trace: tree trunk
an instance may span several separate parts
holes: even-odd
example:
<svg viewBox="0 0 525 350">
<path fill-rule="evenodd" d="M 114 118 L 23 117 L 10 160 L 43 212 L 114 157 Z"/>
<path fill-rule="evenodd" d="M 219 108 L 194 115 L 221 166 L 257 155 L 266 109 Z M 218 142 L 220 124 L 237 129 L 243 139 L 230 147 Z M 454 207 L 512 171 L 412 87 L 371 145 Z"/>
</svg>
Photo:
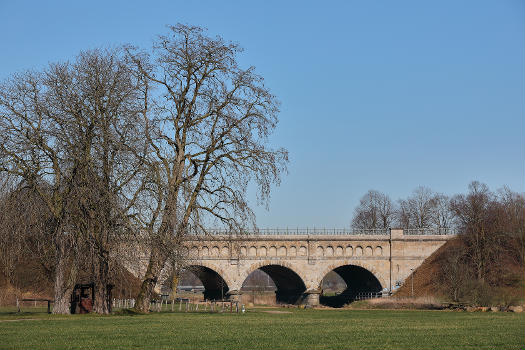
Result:
<svg viewBox="0 0 525 350">
<path fill-rule="evenodd" d="M 158 248 L 153 248 L 151 254 L 146 274 L 142 283 L 141 288 L 136 300 L 135 307 L 137 311 L 146 313 L 149 312 L 149 305 L 154 293 L 154 289 L 156 285 L 162 269 L 166 262 L 166 257 L 160 252 Z"/>
<path fill-rule="evenodd" d="M 103 253 L 98 256 L 98 261 L 95 270 L 99 272 L 95 274 L 94 283 L 94 298 L 93 312 L 100 314 L 110 314 L 109 299 L 109 292 L 108 288 L 109 280 L 109 267 L 108 260 L 105 253 Z"/>
<path fill-rule="evenodd" d="M 71 294 L 73 290 L 76 278 L 76 265 L 71 260 L 70 252 L 66 246 L 65 242 L 58 241 L 56 244 L 56 261 L 54 289 L 54 297 L 53 314 L 71 314 L 70 303 Z"/>
<path fill-rule="evenodd" d="M 158 231 L 158 234 L 151 247 L 151 252 L 148 267 L 139 292 L 135 305 L 135 309 L 140 312 L 149 312 L 149 305 L 154 293 L 154 289 L 157 283 L 161 272 L 166 263 L 171 252 L 166 254 L 167 244 L 168 241 L 170 247 L 174 248 L 173 241 L 173 237 L 174 228 L 177 227 L 177 217 L 176 212 L 178 193 L 179 188 L 177 187 L 169 192 L 163 211 L 162 223 Z M 181 176 L 181 170 L 179 170 L 178 176 Z M 183 227 L 178 225 L 179 230 Z"/>
</svg>

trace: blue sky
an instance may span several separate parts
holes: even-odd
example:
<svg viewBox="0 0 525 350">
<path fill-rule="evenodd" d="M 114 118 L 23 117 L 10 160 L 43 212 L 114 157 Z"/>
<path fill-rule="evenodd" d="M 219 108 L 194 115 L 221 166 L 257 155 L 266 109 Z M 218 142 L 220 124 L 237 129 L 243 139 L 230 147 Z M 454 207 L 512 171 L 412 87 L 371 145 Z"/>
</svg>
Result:
<svg viewBox="0 0 525 350">
<path fill-rule="evenodd" d="M 525 128 L 524 117 L 525 1 L 483 1 L 251 1 L 14 1 L 0 0 L 0 80 L 19 70 L 43 68 L 48 62 L 72 59 L 80 50 L 124 43 L 148 46 L 154 37 L 165 32 L 165 25 L 179 22 L 207 27 L 210 33 L 239 43 L 246 49 L 241 58 L 243 66 L 253 65 L 282 103 L 279 127 L 270 142 L 287 148 L 290 153 L 289 175 L 284 177 L 281 186 L 274 189 L 269 209 L 255 207 L 260 227 L 341 227 L 349 225 L 354 207 L 368 189 L 377 189 L 396 199 L 407 196 L 416 186 L 423 185 L 446 194 L 465 192 L 470 181 L 475 179 L 487 183 L 493 190 L 506 185 L 519 192 L 525 192 Z"/>
</svg>

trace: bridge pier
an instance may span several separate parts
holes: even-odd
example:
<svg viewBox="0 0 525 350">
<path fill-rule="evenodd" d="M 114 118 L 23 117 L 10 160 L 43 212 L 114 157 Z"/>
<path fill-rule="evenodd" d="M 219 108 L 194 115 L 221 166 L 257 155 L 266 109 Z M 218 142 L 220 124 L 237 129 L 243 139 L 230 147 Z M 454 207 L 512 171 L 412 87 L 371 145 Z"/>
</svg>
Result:
<svg viewBox="0 0 525 350">
<path fill-rule="evenodd" d="M 313 306 L 318 306 L 320 303 L 320 297 L 321 291 L 317 289 L 315 290 L 308 290 L 303 293 L 304 297 L 302 302 L 304 305 Z"/>
<path fill-rule="evenodd" d="M 241 298 L 242 292 L 238 290 L 232 290 L 227 293 L 227 295 L 228 299 L 235 302 L 235 301 L 240 302 L 241 300 Z"/>
</svg>

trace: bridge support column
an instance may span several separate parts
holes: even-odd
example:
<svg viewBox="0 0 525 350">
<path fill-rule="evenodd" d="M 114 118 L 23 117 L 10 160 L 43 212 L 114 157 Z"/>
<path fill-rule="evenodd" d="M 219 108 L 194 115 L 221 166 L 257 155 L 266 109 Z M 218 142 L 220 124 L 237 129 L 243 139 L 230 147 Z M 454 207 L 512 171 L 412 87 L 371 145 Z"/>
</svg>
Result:
<svg viewBox="0 0 525 350">
<path fill-rule="evenodd" d="M 304 292 L 303 304 L 311 306 L 318 306 L 320 303 L 320 297 L 321 291 L 317 289 L 315 290 L 308 290 Z"/>
<path fill-rule="evenodd" d="M 236 301 L 240 302 L 241 301 L 241 297 L 242 293 L 238 290 L 232 290 L 227 293 L 228 299 L 232 301 Z"/>
</svg>

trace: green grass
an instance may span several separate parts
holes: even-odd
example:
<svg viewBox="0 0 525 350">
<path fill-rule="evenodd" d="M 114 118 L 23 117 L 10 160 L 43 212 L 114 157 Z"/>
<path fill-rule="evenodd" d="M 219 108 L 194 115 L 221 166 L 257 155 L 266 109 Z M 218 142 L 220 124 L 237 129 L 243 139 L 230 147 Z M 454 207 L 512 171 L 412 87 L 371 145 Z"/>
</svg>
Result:
<svg viewBox="0 0 525 350">
<path fill-rule="evenodd" d="M 525 349 L 525 314 L 505 313 L 475 313 L 440 311 L 390 310 L 323 310 L 273 309 L 292 313 L 271 314 L 262 309 L 250 310 L 245 314 L 214 313 L 154 313 L 147 315 L 114 315 L 108 316 L 86 315 L 57 316 L 30 312 L 21 314 L 9 313 L 4 308 L 0 314 L 0 349 L 208 349 L 394 349 Z"/>
</svg>

